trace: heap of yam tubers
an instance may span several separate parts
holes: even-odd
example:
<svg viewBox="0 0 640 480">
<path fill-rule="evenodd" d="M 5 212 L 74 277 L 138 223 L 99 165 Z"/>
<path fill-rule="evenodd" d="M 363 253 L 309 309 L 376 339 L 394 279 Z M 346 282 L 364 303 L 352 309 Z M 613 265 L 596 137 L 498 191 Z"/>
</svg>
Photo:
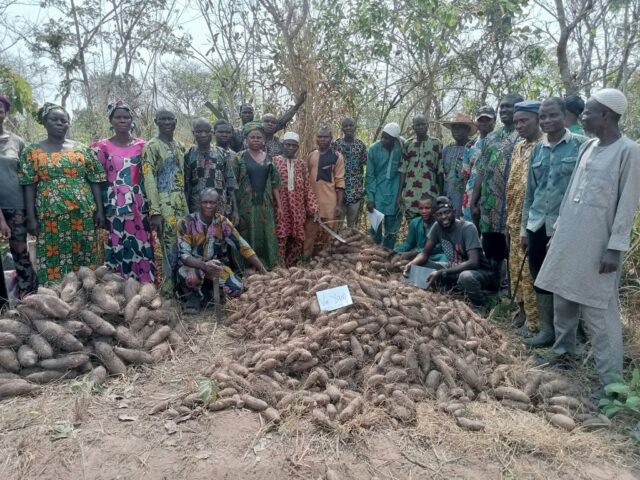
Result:
<svg viewBox="0 0 640 480">
<path fill-rule="evenodd" d="M 555 373 L 523 370 L 510 353 L 507 339 L 487 320 L 479 316 L 464 302 L 441 294 L 420 290 L 388 278 L 384 281 L 364 276 L 344 266 L 344 255 L 333 264 L 328 260 L 322 264 L 329 267 L 277 269 L 265 275 L 253 275 L 247 279 L 248 292 L 228 304 L 229 335 L 243 341 L 231 355 L 217 360 L 201 373 L 218 385 L 217 398 L 203 405 L 197 394 L 188 395 L 183 401 L 163 402 L 152 409 L 153 414 L 198 405 L 213 411 L 243 407 L 259 412 L 275 424 L 289 415 L 305 415 L 320 428 L 358 428 L 378 425 L 385 420 L 392 423 L 409 423 L 415 421 L 417 402 L 436 401 L 443 412 L 453 415 L 461 428 L 474 431 L 485 429 L 483 424 L 468 413 L 467 404 L 473 401 L 488 401 L 491 396 L 507 407 L 530 411 L 542 411 L 559 429 L 572 430 L 576 420 L 600 422 L 573 394 L 573 387 Z M 318 291 L 347 284 L 354 304 L 331 312 L 321 312 L 315 295 Z"/>
<path fill-rule="evenodd" d="M 128 365 L 152 364 L 167 356 L 173 347 L 185 345 L 186 334 L 171 303 L 162 300 L 153 285 L 142 285 L 134 279 L 124 279 L 101 266 L 95 271 L 82 266 L 78 271 L 67 274 L 62 282 L 51 288 L 40 287 L 36 293 L 26 297 L 16 309 L 0 321 L 0 400 L 17 395 L 24 395 L 37 391 L 40 385 L 61 379 L 87 375 L 88 380 L 100 385 L 108 375 L 125 375 Z"/>
</svg>

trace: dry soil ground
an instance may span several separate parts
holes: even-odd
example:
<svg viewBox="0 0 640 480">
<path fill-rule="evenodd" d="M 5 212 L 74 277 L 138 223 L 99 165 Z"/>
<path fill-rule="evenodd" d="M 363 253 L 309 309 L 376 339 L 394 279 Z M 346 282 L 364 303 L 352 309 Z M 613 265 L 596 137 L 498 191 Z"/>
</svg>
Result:
<svg viewBox="0 0 640 480">
<path fill-rule="evenodd" d="M 237 341 L 227 337 L 224 327 L 202 322 L 192 324 L 193 335 L 190 349 L 164 364 L 132 372 L 129 378 L 109 381 L 102 393 L 86 394 L 67 381 L 47 387 L 44 393 L 32 398 L 18 398 L 0 403 L 0 479 L 270 479 L 325 479 L 329 468 L 341 479 L 457 479 L 519 478 L 624 479 L 640 478 L 639 457 L 628 437 L 614 431 L 565 433 L 552 427 L 540 416 L 503 408 L 493 403 L 473 405 L 474 413 L 488 422 L 486 432 L 472 433 L 460 430 L 451 419 L 428 403 L 421 405 L 418 424 L 404 427 L 386 427 L 371 431 L 331 434 L 320 432 L 306 422 L 290 418 L 276 430 L 269 430 L 259 415 L 245 410 L 214 412 L 196 410 L 179 418 L 148 414 L 158 400 L 194 391 L 199 371 L 211 363 L 212 358 L 229 352 Z"/>
</svg>

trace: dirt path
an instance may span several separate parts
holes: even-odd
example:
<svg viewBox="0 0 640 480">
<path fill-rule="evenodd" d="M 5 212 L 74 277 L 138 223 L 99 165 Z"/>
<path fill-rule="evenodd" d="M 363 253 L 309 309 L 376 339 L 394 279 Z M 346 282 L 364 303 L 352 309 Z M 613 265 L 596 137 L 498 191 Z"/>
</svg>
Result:
<svg viewBox="0 0 640 480">
<path fill-rule="evenodd" d="M 475 414 L 492 421 L 486 432 L 475 434 L 461 431 L 450 418 L 426 403 L 420 407 L 418 425 L 404 428 L 394 427 L 362 432 L 343 432 L 339 435 L 322 433 L 306 423 L 289 419 L 275 431 L 267 431 L 259 416 L 248 411 L 201 412 L 197 410 L 177 418 L 149 414 L 150 408 L 157 402 L 173 395 L 194 391 L 197 373 L 211 362 L 212 358 L 230 351 L 236 343 L 225 335 L 223 328 L 199 328 L 189 351 L 166 363 L 133 373 L 128 379 L 110 381 L 102 393 L 90 395 L 75 391 L 72 382 L 49 386 L 41 396 L 0 402 L 0 479 L 184 479 L 324 479 L 329 467 L 343 479 L 463 478 L 468 479 L 506 478 L 640 479 L 637 461 L 626 438 L 606 432 L 563 434 L 534 414 L 503 409 L 496 404 L 477 405 Z M 61 438 L 53 441 L 54 432 Z"/>
</svg>

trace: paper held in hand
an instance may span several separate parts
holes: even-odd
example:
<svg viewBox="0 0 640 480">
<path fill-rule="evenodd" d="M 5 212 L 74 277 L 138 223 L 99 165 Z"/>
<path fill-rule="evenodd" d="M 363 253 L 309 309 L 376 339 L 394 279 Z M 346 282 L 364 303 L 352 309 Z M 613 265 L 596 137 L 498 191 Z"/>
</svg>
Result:
<svg viewBox="0 0 640 480">
<path fill-rule="evenodd" d="M 336 287 L 316 292 L 316 294 L 319 306 L 321 311 L 332 311 L 352 304 L 353 302 L 347 285 Z"/>
<path fill-rule="evenodd" d="M 416 265 L 412 265 L 409 273 L 409 277 L 405 278 L 405 282 L 409 284 L 413 285 L 419 288 L 425 289 L 428 283 L 427 280 L 430 274 L 435 271 L 434 269 L 420 266 Z"/>
<path fill-rule="evenodd" d="M 372 212 L 368 212 L 367 215 L 368 220 L 373 231 L 378 231 L 379 228 L 384 218 L 384 214 L 374 208 Z"/>
</svg>

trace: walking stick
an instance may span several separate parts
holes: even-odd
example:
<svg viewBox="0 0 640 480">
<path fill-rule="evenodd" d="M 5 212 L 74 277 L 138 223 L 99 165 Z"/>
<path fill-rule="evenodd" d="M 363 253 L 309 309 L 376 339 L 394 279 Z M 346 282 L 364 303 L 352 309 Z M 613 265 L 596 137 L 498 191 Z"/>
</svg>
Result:
<svg viewBox="0 0 640 480">
<path fill-rule="evenodd" d="M 515 302 L 515 298 L 517 294 L 517 292 L 521 282 L 524 265 L 527 258 L 528 252 L 528 250 L 524 253 L 523 257 L 519 270 L 518 276 L 516 280 L 516 283 L 514 287 L 514 291 L 512 292 L 511 301 L 512 306 Z"/>
<path fill-rule="evenodd" d="M 214 310 L 214 314 L 217 321 L 222 321 L 221 297 L 220 292 L 219 277 L 213 281 L 213 288 Z"/>
</svg>

